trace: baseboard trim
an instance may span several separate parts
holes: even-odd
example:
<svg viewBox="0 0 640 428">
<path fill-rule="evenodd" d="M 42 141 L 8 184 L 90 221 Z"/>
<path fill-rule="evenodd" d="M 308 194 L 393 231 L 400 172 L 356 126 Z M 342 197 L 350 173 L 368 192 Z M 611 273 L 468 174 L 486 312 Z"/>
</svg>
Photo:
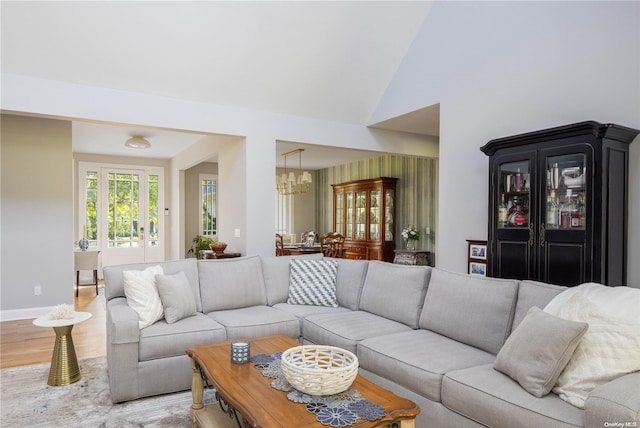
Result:
<svg viewBox="0 0 640 428">
<path fill-rule="evenodd" d="M 54 306 L 50 306 L 46 307 L 42 307 L 28 308 L 9 310 L 4 310 L 0 311 L 0 322 L 9 321 L 21 320 L 26 319 L 33 319 L 45 315 L 51 311 Z"/>
</svg>

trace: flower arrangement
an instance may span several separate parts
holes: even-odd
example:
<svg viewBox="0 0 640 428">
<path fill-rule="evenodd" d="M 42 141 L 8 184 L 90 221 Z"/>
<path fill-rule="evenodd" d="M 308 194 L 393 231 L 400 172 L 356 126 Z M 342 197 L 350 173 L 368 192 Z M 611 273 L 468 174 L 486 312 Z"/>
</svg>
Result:
<svg viewBox="0 0 640 428">
<path fill-rule="evenodd" d="M 55 306 L 49 313 L 49 318 L 54 319 L 70 319 L 74 317 L 75 313 L 74 306 L 67 304 L 61 304 Z"/>
<path fill-rule="evenodd" d="M 418 240 L 420 237 L 420 233 L 416 227 L 412 226 L 406 226 L 402 231 L 402 235 L 404 239 L 409 240 Z"/>
</svg>

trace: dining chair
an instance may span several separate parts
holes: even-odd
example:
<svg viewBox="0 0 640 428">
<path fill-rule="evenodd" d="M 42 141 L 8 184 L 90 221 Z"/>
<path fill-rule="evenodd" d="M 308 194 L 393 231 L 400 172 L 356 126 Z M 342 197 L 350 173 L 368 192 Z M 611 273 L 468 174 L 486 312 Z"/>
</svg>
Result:
<svg viewBox="0 0 640 428">
<path fill-rule="evenodd" d="M 275 239 L 276 247 L 276 256 L 280 256 L 289 255 L 289 251 L 284 248 L 284 243 L 283 236 L 280 234 L 276 233 L 276 241 Z"/>
<path fill-rule="evenodd" d="M 96 295 L 98 295 L 98 278 L 97 274 L 99 265 L 99 255 L 100 251 L 74 251 L 74 269 L 76 273 L 76 298 L 79 294 L 79 287 L 86 285 L 95 285 Z M 86 284 L 80 284 L 80 271 L 86 271 L 93 271 L 93 282 Z"/>
<path fill-rule="evenodd" d="M 325 257 L 343 258 L 344 246 L 345 237 L 339 233 L 335 232 L 330 232 L 320 238 L 321 250 Z"/>
</svg>

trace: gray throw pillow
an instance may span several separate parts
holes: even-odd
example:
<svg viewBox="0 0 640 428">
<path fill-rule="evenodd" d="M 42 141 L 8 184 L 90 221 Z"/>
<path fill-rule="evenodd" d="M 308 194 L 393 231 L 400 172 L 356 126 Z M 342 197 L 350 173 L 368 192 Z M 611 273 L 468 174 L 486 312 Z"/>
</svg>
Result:
<svg viewBox="0 0 640 428">
<path fill-rule="evenodd" d="M 498 354 L 494 363 L 494 368 L 512 378 L 531 394 L 539 398 L 550 392 L 588 328 L 588 324 L 566 320 L 547 313 L 536 307 L 532 307 L 519 325 L 511 334 Z"/>
<path fill-rule="evenodd" d="M 182 319 L 196 314 L 196 301 L 186 276 L 184 272 L 181 271 L 172 275 L 156 275 L 155 279 L 164 310 L 164 318 L 168 324 L 174 323 Z"/>
</svg>

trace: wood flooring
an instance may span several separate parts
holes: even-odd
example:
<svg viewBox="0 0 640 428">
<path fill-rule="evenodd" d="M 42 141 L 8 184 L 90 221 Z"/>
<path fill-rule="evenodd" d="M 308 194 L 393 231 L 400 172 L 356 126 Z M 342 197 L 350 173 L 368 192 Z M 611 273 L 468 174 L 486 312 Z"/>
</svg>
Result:
<svg viewBox="0 0 640 428">
<path fill-rule="evenodd" d="M 44 363 L 50 363 L 55 340 L 55 334 L 53 329 L 33 326 L 32 319 L 27 320 L 7 321 L 0 323 L 0 369 Z M 75 310 L 91 312 L 93 316 L 87 321 L 74 325 L 72 335 L 77 357 L 81 359 L 106 355 L 106 326 L 105 301 L 103 296 L 96 296 L 94 287 L 84 286 L 79 289 L 79 297 L 75 298 Z"/>
</svg>

